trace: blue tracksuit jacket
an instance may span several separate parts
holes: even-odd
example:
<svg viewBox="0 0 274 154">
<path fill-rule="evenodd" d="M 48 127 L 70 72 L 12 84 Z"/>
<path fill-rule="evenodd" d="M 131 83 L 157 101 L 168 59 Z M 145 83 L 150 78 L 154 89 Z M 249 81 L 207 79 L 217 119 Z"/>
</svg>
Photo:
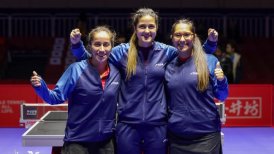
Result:
<svg viewBox="0 0 274 154">
<path fill-rule="evenodd" d="M 212 55 L 206 54 L 207 61 L 208 67 L 210 74 L 210 82 L 208 88 L 203 92 L 199 92 L 197 89 L 197 73 L 193 58 L 192 57 L 185 62 L 181 62 L 177 57 L 167 66 L 165 75 L 167 91 L 167 97 L 169 109 L 168 130 L 179 136 L 184 137 L 191 137 L 220 131 L 221 127 L 220 117 L 216 106 L 214 101 L 214 97 L 222 101 L 225 100 L 228 95 L 228 85 L 226 77 L 222 82 L 217 80 L 214 74 L 214 69 L 216 68 L 217 58 Z"/>
<path fill-rule="evenodd" d="M 144 63 L 142 53 L 138 52 L 138 58 L 137 65 L 136 74 L 132 76 L 129 80 L 126 80 L 126 71 L 128 51 L 129 47 L 129 43 L 119 45 L 113 48 L 110 57 L 110 62 L 116 66 L 120 71 L 122 79 L 121 86 L 121 91 L 119 95 L 118 102 L 118 112 L 119 116 L 118 118 L 119 122 L 129 123 L 134 124 L 138 124 L 161 125 L 166 124 L 167 120 L 167 116 L 166 99 L 164 91 L 164 78 L 166 65 L 173 59 L 177 56 L 177 49 L 171 46 L 158 42 L 154 42 L 151 53 L 148 57 L 148 61 L 147 64 Z M 88 55 L 82 43 L 77 44 L 72 46 L 72 50 L 74 55 L 80 59 L 84 59 L 88 57 Z M 208 41 L 206 41 L 203 47 L 209 53 L 215 52 L 216 47 L 216 43 Z"/>
<path fill-rule="evenodd" d="M 65 133 L 64 141 L 77 142 L 88 142 L 101 141 L 109 138 L 113 135 L 113 131 L 115 122 L 115 116 L 117 105 L 117 99 L 120 83 L 120 75 L 118 70 L 111 64 L 109 64 L 110 70 L 110 74 L 106 81 L 105 89 L 102 88 L 100 76 L 97 70 L 90 64 L 88 60 L 82 60 L 84 61 L 76 62 L 69 66 L 57 83 L 53 90 L 48 89 L 46 84 L 42 79 L 41 83 L 41 87 L 34 87 L 37 94 L 45 101 L 50 104 L 59 104 L 64 102 L 68 99 L 68 118 Z"/>
</svg>

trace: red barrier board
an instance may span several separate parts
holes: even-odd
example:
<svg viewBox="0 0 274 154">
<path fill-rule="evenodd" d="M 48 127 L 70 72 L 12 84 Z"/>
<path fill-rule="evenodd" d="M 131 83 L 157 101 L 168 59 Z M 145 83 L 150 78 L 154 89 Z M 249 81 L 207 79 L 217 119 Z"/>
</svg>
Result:
<svg viewBox="0 0 274 154">
<path fill-rule="evenodd" d="M 30 85 L 13 85 L 3 84 L 5 85 L 0 85 L 0 127 L 20 127 L 19 121 L 20 117 L 20 104 L 25 103 L 35 103 L 37 98 L 36 93 L 35 95 L 34 91 Z"/>
<path fill-rule="evenodd" d="M 43 102 L 36 94 L 34 90 L 31 86 L 30 84 L 0 84 L 0 127 L 20 127 L 20 105 L 23 103 L 43 103 Z M 49 85 L 50 88 L 54 87 L 52 86 L 54 85 Z"/>
<path fill-rule="evenodd" d="M 229 85 L 229 96 L 225 102 L 225 106 L 226 122 L 225 126 L 272 126 L 272 121 L 273 105 L 272 98 L 273 96 L 272 85 Z"/>
</svg>

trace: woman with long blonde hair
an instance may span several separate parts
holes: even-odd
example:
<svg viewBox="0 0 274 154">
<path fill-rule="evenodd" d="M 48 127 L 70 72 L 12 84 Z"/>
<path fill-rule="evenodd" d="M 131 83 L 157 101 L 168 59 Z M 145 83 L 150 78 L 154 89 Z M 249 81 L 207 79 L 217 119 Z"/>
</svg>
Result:
<svg viewBox="0 0 274 154">
<path fill-rule="evenodd" d="M 205 53 L 203 49 L 199 38 L 195 31 L 194 25 L 192 21 L 187 19 L 181 19 L 174 23 L 171 33 L 171 37 L 174 47 L 176 47 L 178 51 L 178 57 L 172 60 L 167 66 L 165 74 L 165 78 L 167 97 L 167 102 L 169 110 L 168 128 L 169 148 L 170 154 L 222 154 L 221 135 L 221 123 L 218 111 L 214 101 L 214 98 L 224 101 L 228 95 L 228 85 L 226 77 L 224 75 L 217 58 L 212 55 Z"/>
</svg>

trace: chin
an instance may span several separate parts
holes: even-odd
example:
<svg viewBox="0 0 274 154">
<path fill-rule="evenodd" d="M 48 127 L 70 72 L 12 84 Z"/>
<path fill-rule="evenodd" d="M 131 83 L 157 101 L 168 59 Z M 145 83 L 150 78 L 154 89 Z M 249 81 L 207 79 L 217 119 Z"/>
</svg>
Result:
<svg viewBox="0 0 274 154">
<path fill-rule="evenodd" d="M 144 43 L 145 41 L 146 43 L 151 42 L 153 41 L 152 37 L 150 37 L 147 39 L 144 38 L 142 39 Z"/>
<path fill-rule="evenodd" d="M 182 48 L 184 49 L 180 49 L 176 48 L 181 52 L 187 52 L 189 50 L 187 49 Z"/>
<path fill-rule="evenodd" d="M 103 63 L 107 61 L 107 58 L 103 58 L 103 59 L 101 58 L 97 58 L 98 63 Z"/>
<path fill-rule="evenodd" d="M 152 40 L 145 40 L 147 41 L 143 41 L 142 45 L 143 44 L 146 46 L 151 46 L 153 42 Z"/>
</svg>

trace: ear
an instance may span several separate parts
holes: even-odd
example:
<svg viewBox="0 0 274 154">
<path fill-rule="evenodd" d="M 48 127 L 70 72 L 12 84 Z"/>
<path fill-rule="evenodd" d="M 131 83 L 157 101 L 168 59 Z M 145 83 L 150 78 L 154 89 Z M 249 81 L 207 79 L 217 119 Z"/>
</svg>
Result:
<svg viewBox="0 0 274 154">
<path fill-rule="evenodd" d="M 193 39 L 194 40 L 195 40 L 197 36 L 196 32 L 195 34 L 194 32 Z"/>
<path fill-rule="evenodd" d="M 89 50 L 90 50 L 91 46 L 91 44 L 89 44 L 85 47 Z"/>
<path fill-rule="evenodd" d="M 91 44 L 88 44 L 86 47 L 86 48 L 88 52 L 88 53 L 92 54 L 91 49 Z"/>
</svg>

